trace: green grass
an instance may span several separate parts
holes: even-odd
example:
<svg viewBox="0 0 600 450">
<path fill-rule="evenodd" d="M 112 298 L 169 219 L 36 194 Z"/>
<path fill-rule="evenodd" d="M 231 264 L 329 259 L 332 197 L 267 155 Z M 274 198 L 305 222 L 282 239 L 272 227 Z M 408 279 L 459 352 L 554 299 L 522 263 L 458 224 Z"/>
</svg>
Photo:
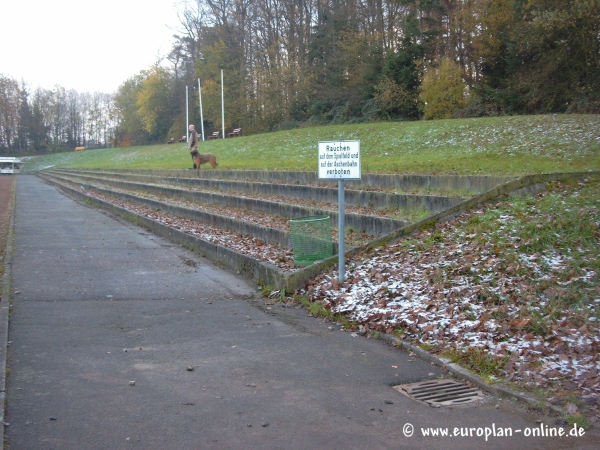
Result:
<svg viewBox="0 0 600 450">
<path fill-rule="evenodd" d="M 526 277 L 537 294 L 544 294 L 547 300 L 544 306 L 523 313 L 532 318 L 527 330 L 535 335 L 545 335 L 549 330 L 552 319 L 556 319 L 565 308 L 590 304 L 593 294 L 588 284 L 597 282 L 600 271 L 600 250 L 598 246 L 600 215 L 598 204 L 600 196 L 600 180 L 598 176 L 590 176 L 582 186 L 576 181 L 549 184 L 544 195 L 534 198 L 530 196 L 516 196 L 494 208 L 489 209 L 482 215 L 473 215 L 467 227 L 459 233 L 464 236 L 474 233 L 494 250 L 501 251 L 504 259 L 503 272 L 519 277 Z M 525 260 L 536 257 L 542 260 L 539 273 L 531 274 L 525 267 Z"/>
<path fill-rule="evenodd" d="M 495 357 L 489 354 L 484 349 L 472 347 L 466 350 L 447 349 L 440 354 L 448 358 L 454 362 L 462 365 L 477 372 L 481 376 L 485 378 L 488 382 L 492 381 L 497 377 L 501 377 L 504 375 L 503 370 L 504 366 L 508 360 L 508 357 Z"/>
<path fill-rule="evenodd" d="M 425 206 L 421 206 L 416 208 L 401 208 L 403 207 L 396 208 L 388 207 L 379 209 L 383 213 L 387 213 L 391 214 L 388 217 L 395 219 L 405 220 L 411 222 L 417 222 L 431 216 L 432 213 Z"/>
<path fill-rule="evenodd" d="M 332 320 L 345 328 L 345 329 L 350 330 L 355 328 L 356 324 L 352 321 L 349 320 L 345 315 L 341 314 L 335 314 L 337 315 L 333 315 Z"/>
<path fill-rule="evenodd" d="M 323 307 L 323 305 L 319 302 L 312 302 L 311 304 L 310 302 L 309 310 L 311 314 L 315 317 L 329 317 L 331 314 L 330 310 Z"/>
<path fill-rule="evenodd" d="M 592 426 L 590 422 L 585 416 L 581 415 L 571 415 L 566 418 L 567 424 L 572 425 L 577 424 L 577 426 L 584 429 L 584 430 L 588 430 Z"/>
<path fill-rule="evenodd" d="M 219 169 L 317 171 L 318 142 L 332 140 L 359 140 L 361 147 L 361 168 L 363 173 L 385 173 L 517 175 L 536 173 L 600 170 L 600 141 L 597 134 L 600 129 L 600 115 L 542 115 L 449 120 L 341 125 L 306 128 L 230 139 L 207 141 L 200 145 L 200 152 L 214 152 L 218 157 Z M 24 172 L 33 172 L 51 167 L 157 169 L 177 169 L 191 167 L 191 158 L 184 144 L 179 143 L 111 149 L 88 150 L 33 157 L 25 166 Z"/>
</svg>

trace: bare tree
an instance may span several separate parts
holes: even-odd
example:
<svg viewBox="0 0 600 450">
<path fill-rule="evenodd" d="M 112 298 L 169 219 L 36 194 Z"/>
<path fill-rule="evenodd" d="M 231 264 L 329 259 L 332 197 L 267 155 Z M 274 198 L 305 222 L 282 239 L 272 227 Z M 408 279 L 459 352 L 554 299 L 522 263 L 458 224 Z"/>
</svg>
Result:
<svg viewBox="0 0 600 450">
<path fill-rule="evenodd" d="M 9 154 L 13 154 L 13 141 L 16 137 L 18 125 L 19 95 L 19 90 L 18 83 L 14 79 L 0 75 L 0 149 Z"/>
</svg>

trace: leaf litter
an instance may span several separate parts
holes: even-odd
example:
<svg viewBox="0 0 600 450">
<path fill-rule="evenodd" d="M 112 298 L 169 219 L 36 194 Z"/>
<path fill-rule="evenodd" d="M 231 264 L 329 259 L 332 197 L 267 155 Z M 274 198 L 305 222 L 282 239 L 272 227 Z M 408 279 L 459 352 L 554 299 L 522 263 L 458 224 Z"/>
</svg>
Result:
<svg viewBox="0 0 600 450">
<path fill-rule="evenodd" d="M 599 269 L 600 253 L 600 182 L 596 179 L 571 185 L 556 183 L 537 196 L 508 197 L 494 204 L 487 204 L 388 245 L 368 250 L 347 260 L 345 281 L 339 283 L 337 268 L 321 274 L 309 282 L 304 292 L 312 302 L 318 301 L 334 315 L 342 314 L 357 327 L 388 333 L 396 332 L 435 353 L 452 356 L 495 381 L 510 380 L 529 390 L 542 388 L 550 392 L 551 401 L 558 403 L 578 397 L 598 416 L 600 405 L 599 321 L 600 301 Z"/>
</svg>

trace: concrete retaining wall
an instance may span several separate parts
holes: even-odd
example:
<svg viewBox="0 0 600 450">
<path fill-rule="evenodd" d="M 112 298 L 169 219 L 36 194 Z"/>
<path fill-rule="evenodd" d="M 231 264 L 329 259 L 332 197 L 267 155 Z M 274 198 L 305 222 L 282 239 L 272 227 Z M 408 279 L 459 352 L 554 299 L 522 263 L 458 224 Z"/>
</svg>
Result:
<svg viewBox="0 0 600 450">
<path fill-rule="evenodd" d="M 417 188 L 481 192 L 487 191 L 517 177 L 485 176 L 445 175 L 378 174 L 363 173 L 360 180 L 348 180 L 343 183 L 349 187 L 356 186 L 361 186 L 385 189 L 391 188 L 406 191 Z M 261 182 L 271 182 L 295 184 L 316 184 L 337 186 L 336 180 L 319 180 L 317 172 L 271 171 L 245 170 L 214 170 L 207 169 L 199 171 L 202 179 L 213 179 Z M 185 169 L 178 170 L 174 169 L 124 169 L 120 170 L 108 169 L 90 169 L 89 172 L 124 173 L 142 175 L 150 175 L 154 177 L 187 178 L 197 178 L 196 171 Z"/>
<path fill-rule="evenodd" d="M 289 184 L 255 182 L 214 179 L 179 178 L 119 173 L 107 173 L 100 177 L 90 172 L 68 171 L 56 171 L 56 173 L 70 174 L 97 180 L 105 179 L 107 183 L 112 179 L 132 182 L 192 186 L 202 189 L 262 195 L 269 195 L 287 198 L 298 198 L 321 202 L 338 203 L 338 188 Z M 429 195 L 396 194 L 383 192 L 351 189 L 345 189 L 345 204 L 349 206 L 362 206 L 374 209 L 382 208 L 403 209 L 410 209 L 425 208 L 432 213 L 441 211 L 461 202 L 465 198 Z"/>
</svg>

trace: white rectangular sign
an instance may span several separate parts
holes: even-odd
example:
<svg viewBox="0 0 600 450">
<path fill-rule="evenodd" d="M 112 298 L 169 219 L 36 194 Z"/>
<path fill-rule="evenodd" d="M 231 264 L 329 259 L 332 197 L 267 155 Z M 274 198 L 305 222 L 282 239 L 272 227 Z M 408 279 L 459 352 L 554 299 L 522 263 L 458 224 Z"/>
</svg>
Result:
<svg viewBox="0 0 600 450">
<path fill-rule="evenodd" d="M 328 142 L 319 142 L 319 154 L 318 179 L 348 179 L 352 180 L 361 179 L 360 150 L 360 141 L 332 141 Z"/>
</svg>

